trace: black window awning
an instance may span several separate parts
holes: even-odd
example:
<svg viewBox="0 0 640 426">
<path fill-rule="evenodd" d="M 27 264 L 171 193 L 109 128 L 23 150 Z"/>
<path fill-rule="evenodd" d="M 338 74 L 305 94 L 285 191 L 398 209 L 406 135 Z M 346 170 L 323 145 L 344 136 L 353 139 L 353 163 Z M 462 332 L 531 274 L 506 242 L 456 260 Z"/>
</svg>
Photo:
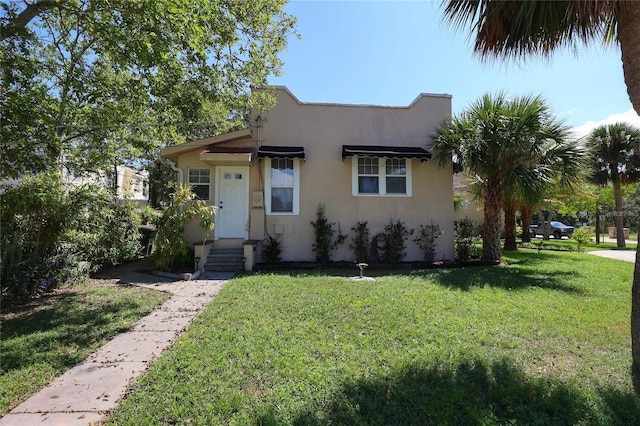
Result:
<svg viewBox="0 0 640 426">
<path fill-rule="evenodd" d="M 298 158 L 305 159 L 305 154 L 304 147 L 280 146 L 261 146 L 258 151 L 258 158 Z"/>
<path fill-rule="evenodd" d="M 342 159 L 351 156 L 387 157 L 392 158 L 414 158 L 418 159 L 422 162 L 429 160 L 431 158 L 431 154 L 423 148 L 417 147 L 380 146 L 362 145 L 343 145 L 342 150 Z"/>
</svg>

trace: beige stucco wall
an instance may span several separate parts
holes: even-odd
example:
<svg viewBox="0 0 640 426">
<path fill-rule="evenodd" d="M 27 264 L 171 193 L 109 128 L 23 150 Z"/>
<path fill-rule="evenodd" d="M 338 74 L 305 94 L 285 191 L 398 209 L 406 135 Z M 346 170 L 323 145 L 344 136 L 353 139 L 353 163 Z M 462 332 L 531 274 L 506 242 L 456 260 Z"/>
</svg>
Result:
<svg viewBox="0 0 640 426">
<path fill-rule="evenodd" d="M 285 88 L 276 88 L 277 105 L 268 112 L 260 114 L 261 126 L 252 128 L 251 139 L 233 143 L 233 146 L 304 146 L 307 161 L 300 161 L 300 213 L 292 216 L 266 215 L 266 232 L 274 233 L 276 229 L 283 230 L 280 238 L 283 260 L 311 260 L 315 258 L 312 248 L 314 231 L 310 223 L 316 220 L 316 210 L 319 203 L 324 203 L 328 220 L 341 224 L 343 232 L 349 234 L 348 240 L 333 253 L 332 260 L 355 260 L 348 246 L 353 234 L 349 229 L 359 221 L 367 221 L 372 236 L 384 231 L 384 226 L 392 219 L 401 219 L 418 233 L 420 225 L 427 225 L 432 220 L 440 225 L 444 233 L 438 240 L 436 260 L 453 259 L 453 187 L 451 167 L 440 168 L 432 161 L 422 162 L 411 159 L 412 173 L 412 196 L 352 196 L 352 158 L 341 159 L 342 145 L 416 146 L 429 149 L 430 135 L 451 113 L 451 97 L 447 95 L 420 95 L 409 107 L 392 107 L 302 103 Z M 189 167 L 211 167 L 211 204 L 215 200 L 214 189 L 215 167 L 199 159 L 200 148 L 173 157 L 184 172 L 185 180 Z M 247 233 L 250 239 L 262 240 L 265 234 L 264 208 L 250 208 L 250 228 Z M 263 191 L 264 161 L 254 161 L 251 166 L 249 196 L 254 191 Z M 421 260 L 422 256 L 412 237 L 407 242 L 407 261 Z M 197 226 L 191 226 L 187 235 L 190 241 L 195 242 L 201 239 Z"/>
<path fill-rule="evenodd" d="M 440 224 L 445 233 L 438 241 L 437 259 L 451 259 L 453 255 L 453 190 L 451 170 L 438 168 L 433 161 L 422 162 L 412 159 L 413 197 L 352 196 L 352 171 L 351 156 L 342 161 L 341 152 L 343 144 L 360 145 L 416 146 L 427 148 L 430 134 L 450 115 L 451 105 L 449 96 L 419 96 L 410 107 L 353 106 L 346 105 L 301 103 L 285 89 L 276 90 L 277 106 L 271 112 L 260 114 L 263 119 L 260 137 L 262 144 L 304 146 L 307 160 L 301 165 L 300 216 L 267 216 L 267 231 L 272 232 L 276 223 L 285 226 L 281 239 L 284 257 L 293 260 L 310 260 L 315 257 L 311 249 L 313 241 L 313 228 L 309 223 L 316 220 L 317 203 L 324 203 L 328 219 L 339 224 L 346 233 L 358 221 L 368 221 L 372 236 L 382 231 L 390 219 L 401 219 L 417 232 L 421 224 L 427 224 L 432 220 Z M 346 242 L 334 252 L 333 260 L 354 259 Z M 421 254 L 411 237 L 407 244 L 407 260 L 421 260 Z"/>
</svg>

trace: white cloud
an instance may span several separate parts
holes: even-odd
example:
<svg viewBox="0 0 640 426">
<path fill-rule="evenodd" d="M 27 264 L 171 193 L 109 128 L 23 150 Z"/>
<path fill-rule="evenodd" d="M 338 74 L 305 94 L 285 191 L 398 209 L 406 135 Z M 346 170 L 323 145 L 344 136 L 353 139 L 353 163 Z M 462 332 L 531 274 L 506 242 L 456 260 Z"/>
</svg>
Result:
<svg viewBox="0 0 640 426">
<path fill-rule="evenodd" d="M 640 129 L 640 116 L 632 108 L 623 113 L 613 114 L 602 120 L 596 122 L 592 121 L 588 121 L 580 126 L 572 128 L 573 135 L 576 139 L 588 135 L 595 128 L 603 125 L 612 124 L 618 122 L 623 122 L 634 126 Z"/>
</svg>

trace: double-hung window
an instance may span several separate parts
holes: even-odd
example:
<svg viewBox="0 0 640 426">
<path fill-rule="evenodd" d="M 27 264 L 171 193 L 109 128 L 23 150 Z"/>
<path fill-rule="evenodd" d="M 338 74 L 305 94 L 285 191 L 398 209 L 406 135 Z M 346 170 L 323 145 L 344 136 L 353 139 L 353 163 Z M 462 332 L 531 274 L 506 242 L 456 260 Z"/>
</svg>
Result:
<svg viewBox="0 0 640 426">
<path fill-rule="evenodd" d="M 208 201 L 210 198 L 210 169 L 201 169 L 193 168 L 188 170 L 188 182 L 196 196 L 200 200 Z"/>
<path fill-rule="evenodd" d="M 265 158 L 265 204 L 267 214 L 274 215 L 295 215 L 299 214 L 299 158 Z"/>
<path fill-rule="evenodd" d="M 411 160 L 402 158 L 369 157 L 365 156 L 354 156 L 352 159 L 352 192 L 354 196 L 411 196 Z"/>
</svg>

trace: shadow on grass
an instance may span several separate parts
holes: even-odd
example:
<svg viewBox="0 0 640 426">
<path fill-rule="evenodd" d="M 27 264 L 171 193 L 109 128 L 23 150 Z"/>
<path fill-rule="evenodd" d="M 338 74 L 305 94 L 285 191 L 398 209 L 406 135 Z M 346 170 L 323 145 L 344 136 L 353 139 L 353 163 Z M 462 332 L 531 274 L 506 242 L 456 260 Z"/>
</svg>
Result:
<svg viewBox="0 0 640 426">
<path fill-rule="evenodd" d="M 4 374 L 12 370 L 23 368 L 40 363 L 45 363 L 56 369 L 71 367 L 83 359 L 87 355 L 78 349 L 88 348 L 97 342 L 126 330 L 128 328 L 108 327 L 117 318 L 130 316 L 132 311 L 140 309 L 139 304 L 133 301 L 102 302 L 98 303 L 87 301 L 80 293 L 60 293 L 38 300 L 39 306 L 33 309 L 18 311 L 11 317 L 2 320 L 2 341 L 0 345 L 2 352 L 2 359 L 0 373 Z"/>
<path fill-rule="evenodd" d="M 584 257 L 572 257 L 564 271 L 558 263 L 558 254 L 528 251 L 508 253 L 509 265 L 481 266 L 471 266 L 447 268 L 412 269 L 408 268 L 400 269 L 367 269 L 364 275 L 377 278 L 405 276 L 412 279 L 425 279 L 439 285 L 466 291 L 476 287 L 494 287 L 512 290 L 519 290 L 536 287 L 576 294 L 583 294 L 584 290 L 580 287 L 568 284 L 567 277 L 575 277 L 577 269 L 574 265 L 578 262 L 587 262 L 591 259 Z M 263 272 L 269 274 L 297 277 L 314 276 L 341 277 L 350 277 L 359 275 L 359 269 L 354 265 L 352 269 L 340 268 L 325 268 L 311 269 L 302 271 L 298 270 Z"/>
<path fill-rule="evenodd" d="M 322 425 L 326 424 L 371 425 L 477 424 L 602 424 L 637 424 L 640 417 L 640 400 L 632 393 L 625 393 L 617 390 L 600 392 L 601 404 L 594 405 L 592 397 L 579 388 L 540 378 L 531 378 L 508 361 L 502 360 L 489 365 L 481 361 L 466 361 L 453 365 L 425 368 L 409 367 L 392 376 L 368 378 L 346 383 L 328 399 L 323 407 L 314 406 L 303 410 L 292 422 L 296 425 Z M 269 409 L 257 415 L 256 424 L 278 424 L 277 414 Z"/>
<path fill-rule="evenodd" d="M 534 287 L 559 291 L 575 294 L 581 294 L 585 292 L 582 288 L 568 284 L 566 278 L 575 276 L 575 272 L 559 272 L 547 273 L 522 269 L 506 268 L 475 268 L 462 271 L 450 271 L 443 273 L 430 274 L 431 279 L 437 284 L 444 286 L 461 290 L 468 291 L 475 287 L 490 287 L 501 288 L 511 290 L 521 290 Z"/>
</svg>

